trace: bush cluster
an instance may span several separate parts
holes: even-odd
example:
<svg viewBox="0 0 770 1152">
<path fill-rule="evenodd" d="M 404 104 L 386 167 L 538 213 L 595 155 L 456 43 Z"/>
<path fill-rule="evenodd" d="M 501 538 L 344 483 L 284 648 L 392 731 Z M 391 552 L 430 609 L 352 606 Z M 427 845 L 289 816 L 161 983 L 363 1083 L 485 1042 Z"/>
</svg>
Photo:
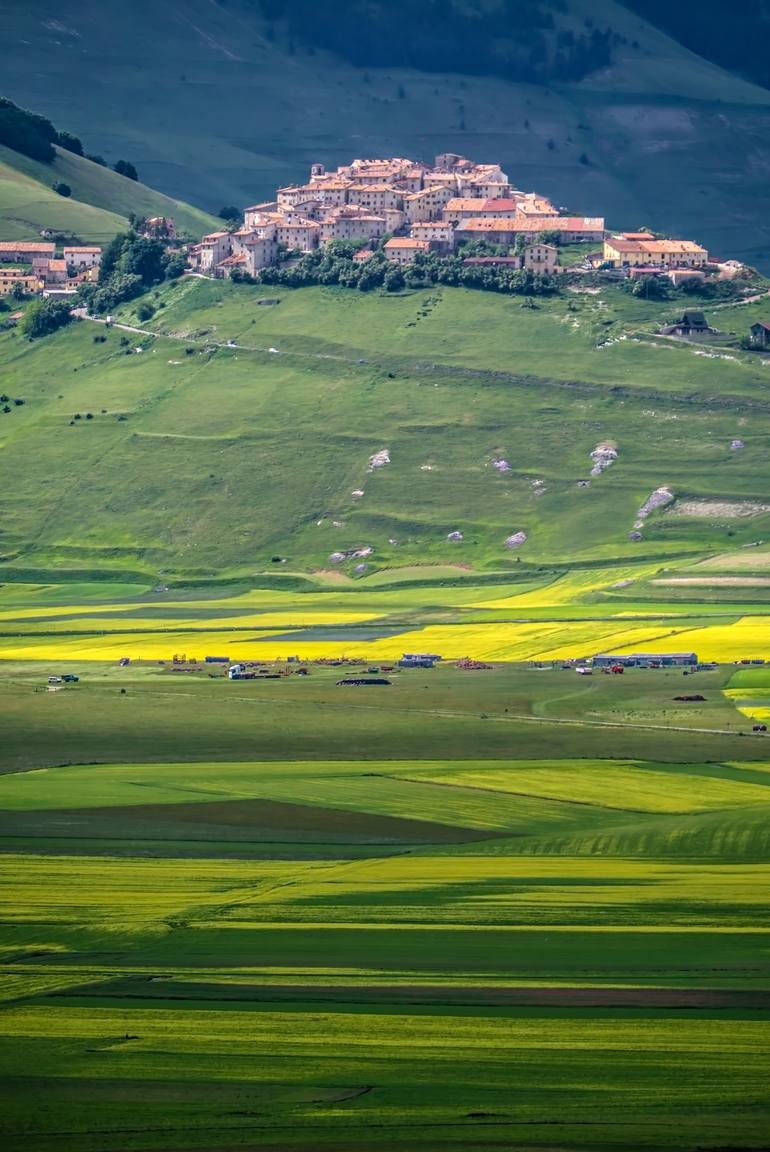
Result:
<svg viewBox="0 0 770 1152">
<path fill-rule="evenodd" d="M 94 314 L 103 314 L 109 312 L 122 303 L 140 296 L 151 287 L 167 279 L 176 279 L 184 269 L 184 258 L 178 253 L 167 253 L 164 244 L 158 240 L 140 236 L 132 231 L 117 235 L 103 251 L 98 284 L 82 284 L 78 290 L 78 302 Z"/>
<path fill-rule="evenodd" d="M 22 320 L 20 326 L 21 333 L 30 339 L 35 339 L 49 334 L 70 323 L 72 319 L 71 304 L 66 301 L 61 301 L 48 298 L 36 301 L 28 307 Z"/>
</svg>

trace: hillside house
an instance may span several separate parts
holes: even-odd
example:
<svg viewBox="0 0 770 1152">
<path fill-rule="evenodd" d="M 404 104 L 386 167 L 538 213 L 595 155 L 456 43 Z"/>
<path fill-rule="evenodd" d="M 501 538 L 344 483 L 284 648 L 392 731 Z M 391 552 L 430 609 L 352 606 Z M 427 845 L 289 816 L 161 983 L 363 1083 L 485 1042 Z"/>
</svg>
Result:
<svg viewBox="0 0 770 1152">
<path fill-rule="evenodd" d="M 750 340 L 753 347 L 766 349 L 770 349 L 770 322 L 759 321 L 752 325 L 750 329 Z"/>
<path fill-rule="evenodd" d="M 467 220 L 482 217 L 487 201 L 476 198 L 460 197 L 452 197 L 445 205 L 442 213 L 443 219 L 456 225 Z"/>
<path fill-rule="evenodd" d="M 328 218 L 320 223 L 320 243 L 324 244 L 334 240 L 365 240 L 376 239 L 384 235 L 387 230 L 385 217 L 364 212 L 356 213 L 348 209 L 336 209 Z"/>
<path fill-rule="evenodd" d="M 54 243 L 34 241 L 1 241 L 0 246 L 0 263 L 32 264 L 36 258 L 45 261 L 55 257 L 56 247 Z"/>
<path fill-rule="evenodd" d="M 229 232 L 222 231 L 205 235 L 200 243 L 191 249 L 191 257 L 193 257 L 193 266 L 203 273 L 213 275 L 215 269 L 224 259 L 232 254 L 232 239 Z"/>
<path fill-rule="evenodd" d="M 237 268 L 253 276 L 261 269 L 276 263 L 278 256 L 278 242 L 274 230 L 272 235 L 260 235 L 256 232 L 240 231 L 232 235 L 232 248 L 233 254 L 220 263 L 219 268 L 224 268 L 224 275 L 231 275 L 233 270 Z M 226 261 L 235 259 L 239 262 L 228 265 Z"/>
<path fill-rule="evenodd" d="M 42 270 L 42 279 L 44 280 L 46 287 L 66 284 L 68 280 L 68 266 L 65 259 L 49 259 Z"/>
<path fill-rule="evenodd" d="M 36 274 L 17 269 L 0 269 L 0 295 L 10 295 L 15 289 L 19 289 L 28 295 L 38 294 L 42 289 L 43 285 L 41 280 Z"/>
<path fill-rule="evenodd" d="M 613 236 L 604 241 L 604 262 L 613 268 L 626 269 L 642 266 L 653 268 L 686 267 L 698 268 L 708 263 L 708 251 L 691 241 L 643 239 Z M 634 237 L 640 234 L 627 234 Z"/>
<path fill-rule="evenodd" d="M 467 219 L 459 223 L 456 230 L 458 239 L 476 239 L 483 238 L 495 243 L 512 244 L 518 235 L 534 236 L 544 232 L 557 232 L 562 243 L 572 243 L 584 241 L 595 242 L 604 238 L 604 222 L 602 218 L 574 218 L 562 217 L 534 218 L 518 215 L 510 219 L 489 219 L 479 218 Z"/>
<path fill-rule="evenodd" d="M 403 194 L 398 190 L 387 184 L 351 184 L 348 189 L 347 203 L 359 205 L 368 211 L 378 213 L 386 209 L 402 209 L 404 202 Z"/>
<path fill-rule="evenodd" d="M 285 245 L 288 250 L 298 250 L 302 252 L 311 252 L 319 246 L 320 234 L 320 226 L 316 221 L 305 220 L 300 222 L 294 222 L 282 221 L 276 225 L 276 238 L 279 244 Z"/>
<path fill-rule="evenodd" d="M 455 234 L 454 227 L 446 221 L 430 221 L 422 223 L 415 223 L 410 230 L 410 234 L 413 239 L 427 241 L 434 250 L 442 252 L 452 252 L 455 246 Z"/>
<path fill-rule="evenodd" d="M 98 268 L 101 262 L 102 248 L 97 246 L 76 246 L 63 248 L 63 257 L 69 269 L 76 272 L 83 272 L 93 268 Z"/>
<path fill-rule="evenodd" d="M 428 241 L 409 238 L 392 238 L 384 245 L 384 251 L 387 259 L 403 266 L 413 263 L 415 258 L 419 254 L 427 254 L 430 250 L 430 245 Z"/>
<path fill-rule="evenodd" d="M 559 270 L 559 255 L 558 248 L 554 245 L 542 243 L 537 243 L 525 246 L 523 257 L 523 267 L 527 270 L 539 275 L 552 274 Z"/>
<path fill-rule="evenodd" d="M 143 225 L 140 230 L 140 234 L 147 237 L 156 239 L 172 241 L 176 239 L 177 233 L 174 219 L 170 217 L 160 216 L 155 216 L 145 220 Z"/>
<path fill-rule="evenodd" d="M 716 331 L 709 327 L 703 312 L 698 310 L 686 310 L 683 314 L 681 319 L 674 324 L 660 329 L 659 334 L 685 337 L 689 337 L 711 333 Z"/>
<path fill-rule="evenodd" d="M 453 196 L 453 191 L 447 184 L 439 184 L 435 186 L 407 195 L 403 202 L 403 209 L 405 218 L 408 223 L 425 222 L 435 220 L 440 218 L 445 207 L 451 200 Z"/>
</svg>

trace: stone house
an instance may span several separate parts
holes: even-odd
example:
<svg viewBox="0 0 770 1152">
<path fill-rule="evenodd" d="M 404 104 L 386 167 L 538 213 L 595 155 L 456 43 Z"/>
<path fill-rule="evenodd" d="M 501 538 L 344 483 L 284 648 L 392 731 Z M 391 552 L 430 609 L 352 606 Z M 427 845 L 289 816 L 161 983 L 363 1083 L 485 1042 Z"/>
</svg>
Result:
<svg viewBox="0 0 770 1152">
<path fill-rule="evenodd" d="M 298 250 L 302 252 L 311 252 L 319 246 L 319 242 L 321 226 L 315 221 L 306 220 L 292 223 L 282 221 L 276 224 L 276 238 L 278 243 L 284 245 L 290 250 Z"/>
<path fill-rule="evenodd" d="M 403 207 L 404 198 L 402 193 L 388 184 L 366 184 L 356 183 L 350 185 L 348 189 L 348 203 L 358 205 L 372 212 L 379 213 L 386 209 L 399 209 Z"/>
<path fill-rule="evenodd" d="M 80 272 L 99 267 L 101 261 L 102 249 L 97 246 L 74 246 L 63 248 L 63 257 L 67 265 L 68 269 Z"/>
<path fill-rule="evenodd" d="M 253 276 L 261 269 L 275 263 L 278 257 L 278 243 L 275 227 L 269 235 L 260 235 L 257 231 L 247 232 L 240 230 L 232 236 L 233 257 L 227 259 L 238 257 L 242 258 L 238 266 L 244 271 Z"/>
<path fill-rule="evenodd" d="M 348 214 L 343 211 L 331 216 L 320 224 L 320 243 L 324 244 L 334 240 L 365 240 L 376 239 L 384 235 L 387 229 L 385 220 L 383 216 L 367 214 Z"/>
<path fill-rule="evenodd" d="M 46 286 L 59 285 L 67 284 L 68 279 L 68 266 L 66 260 L 62 259 L 50 259 L 42 270 L 42 277 Z"/>
<path fill-rule="evenodd" d="M 384 249 L 387 259 L 403 266 L 413 263 L 415 258 L 419 254 L 427 254 L 430 250 L 430 242 L 409 238 L 393 238 L 385 244 Z"/>
<path fill-rule="evenodd" d="M 559 269 L 559 255 L 558 248 L 554 245 L 542 243 L 535 243 L 525 247 L 523 255 L 523 268 L 539 275 L 554 274 Z"/>
<path fill-rule="evenodd" d="M 0 263 L 33 264 L 35 259 L 46 261 L 55 257 L 56 248 L 54 243 L 34 241 L 1 241 L 0 246 Z"/>
<path fill-rule="evenodd" d="M 455 244 L 455 234 L 453 225 L 446 221 L 428 221 L 413 224 L 410 233 L 412 239 L 426 241 L 436 250 L 446 252 L 454 250 Z"/>
<path fill-rule="evenodd" d="M 437 184 L 419 192 L 406 196 L 403 205 L 405 217 L 408 223 L 424 222 L 439 219 L 445 206 L 453 197 L 453 190 L 446 184 Z"/>
</svg>

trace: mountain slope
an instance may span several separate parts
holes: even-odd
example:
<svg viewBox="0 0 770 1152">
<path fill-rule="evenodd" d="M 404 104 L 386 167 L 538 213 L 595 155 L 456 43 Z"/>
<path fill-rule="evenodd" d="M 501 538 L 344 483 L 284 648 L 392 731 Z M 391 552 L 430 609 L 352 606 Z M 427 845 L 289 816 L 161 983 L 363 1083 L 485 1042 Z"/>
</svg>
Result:
<svg viewBox="0 0 770 1152">
<path fill-rule="evenodd" d="M 158 290 L 151 334 L 110 330 L 86 321 L 30 345 L 12 331 L 0 334 L 0 358 L 6 395 L 26 403 L 0 415 L 0 555 L 16 568 L 128 569 L 154 575 L 247 572 L 271 567 L 272 556 L 287 557 L 293 569 L 326 568 L 333 552 L 372 547 L 371 565 L 461 562 L 482 570 L 527 563 L 633 561 L 732 549 L 770 536 L 766 454 L 770 423 L 763 358 L 733 350 L 706 358 L 699 347 L 630 336 L 651 331 L 683 306 L 645 301 L 608 286 L 598 296 L 566 294 L 527 309 L 519 299 L 446 287 L 391 296 L 337 289 L 265 289 L 188 278 Z M 628 539 L 644 500 L 665 484 L 683 503 L 684 513 L 648 516 L 639 541 Z M 710 319 L 739 333 L 770 310 L 768 297 L 756 303 L 706 309 Z M 604 440 L 616 445 L 619 458 L 599 476 L 590 476 L 593 452 Z M 527 541 L 511 551 L 505 538 L 520 531 Z M 137 325 L 136 302 L 122 312 L 126 324 Z M 371 458 L 385 449 L 391 461 L 376 468 Z"/>
<path fill-rule="evenodd" d="M 770 268 L 770 222 L 755 211 L 766 192 L 770 162 L 770 94 L 704 61 L 613 0 L 570 0 L 569 17 L 579 28 L 590 13 L 597 27 L 611 27 L 623 41 L 613 44 L 611 66 L 578 82 L 535 86 L 487 76 L 463 76 L 389 67 L 358 69 L 322 51 L 290 43 L 278 24 L 273 34 L 252 0 L 191 0 L 182 7 L 167 0 L 138 0 L 129 7 L 72 0 L 65 14 L 49 0 L 11 0 L 0 10 L 0 36 L 7 47 L 4 78 L 10 98 L 49 114 L 110 160 L 129 157 L 148 183 L 214 211 L 227 202 L 242 206 L 271 194 L 277 185 L 304 177 L 311 162 L 340 163 L 356 155 L 391 154 L 429 156 L 446 149 L 501 161 L 516 185 L 540 189 L 574 210 L 604 214 L 614 227 L 646 225 L 700 239 L 721 255 L 734 255 Z"/>
<path fill-rule="evenodd" d="M 103 243 L 127 226 L 128 213 L 133 212 L 139 216 L 164 215 L 173 216 L 180 231 L 198 237 L 216 225 L 216 220 L 200 210 L 129 179 L 72 152 L 56 148 L 56 160 L 50 165 L 33 160 L 11 149 L 0 146 L 0 239 L 28 238 L 44 229 L 75 235 L 88 242 Z M 72 196 L 66 199 L 52 190 L 53 182 L 64 182 L 71 188 Z"/>
<path fill-rule="evenodd" d="M 104 243 L 125 227 L 126 221 L 122 216 L 82 202 L 74 198 L 64 198 L 53 191 L 52 187 L 32 178 L 16 166 L 18 161 L 34 164 L 11 150 L 0 147 L 0 239 L 30 239 L 45 230 L 76 236 L 88 243 Z"/>
</svg>

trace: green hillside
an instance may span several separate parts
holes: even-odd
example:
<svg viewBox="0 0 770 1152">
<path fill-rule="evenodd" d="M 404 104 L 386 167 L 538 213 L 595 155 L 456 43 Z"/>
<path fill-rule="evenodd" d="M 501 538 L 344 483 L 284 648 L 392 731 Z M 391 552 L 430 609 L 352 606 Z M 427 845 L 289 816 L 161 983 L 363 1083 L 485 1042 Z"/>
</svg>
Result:
<svg viewBox="0 0 770 1152">
<path fill-rule="evenodd" d="M 262 289 L 188 278 L 155 293 L 157 310 L 145 334 L 79 322 L 55 336 L 29 344 L 11 329 L 0 336 L 5 393 L 26 403 L 0 416 L 3 485 L 0 549 L 13 565 L 219 574 L 265 569 L 277 554 L 299 569 L 325 567 L 332 552 L 373 548 L 370 565 L 459 562 L 481 569 L 579 560 L 660 558 L 733 549 L 770 535 L 765 467 L 770 420 L 765 359 L 730 346 L 715 350 L 652 339 L 650 334 L 684 305 L 643 301 L 615 288 L 543 299 L 530 309 L 520 299 L 445 287 L 391 296 L 336 289 Z M 740 334 L 770 307 L 763 301 L 706 309 L 712 322 Z M 664 485 L 678 498 L 674 511 L 650 514 L 639 542 L 628 539 L 643 502 Z M 602 441 L 616 445 L 618 459 L 599 476 L 591 476 L 592 453 Z M 504 543 L 515 532 L 526 532 L 527 542 L 512 551 Z M 391 462 L 374 468 L 369 459 L 385 449 Z M 120 319 L 136 325 L 136 302 Z"/>
<path fill-rule="evenodd" d="M 770 268 L 770 224 L 753 207 L 765 197 L 770 150 L 770 93 L 705 62 L 613 0 L 570 0 L 567 20 L 579 30 L 589 15 L 598 28 L 611 27 L 622 40 L 612 47 L 612 64 L 578 82 L 554 81 L 548 86 L 387 65 L 362 68 L 288 38 L 279 21 L 272 32 L 251 0 L 191 0 L 183 8 L 166 0 L 139 0 L 130 7 L 72 1 L 65 14 L 49 0 L 13 0 L 0 10 L 0 37 L 5 46 L 4 88 L 11 99 L 47 114 L 82 137 L 88 151 L 132 159 L 145 182 L 215 212 L 228 203 L 245 206 L 271 194 L 277 185 L 304 177 L 311 161 L 339 164 L 359 155 L 394 154 L 429 158 L 446 149 L 500 161 L 518 187 L 538 189 L 574 210 L 604 214 L 613 226 L 650 226 L 702 240 L 720 255 L 733 255 Z"/>
<path fill-rule="evenodd" d="M 0 239 L 28 239 L 37 235 L 44 229 L 76 236 L 85 242 L 104 243 L 126 228 L 128 214 L 132 212 L 139 216 L 162 215 L 173 216 L 180 232 L 198 237 L 215 226 L 216 221 L 204 212 L 185 203 L 168 197 L 74 153 L 58 148 L 55 161 L 50 165 L 33 160 L 0 145 Z M 52 186 L 56 181 L 68 184 L 72 191 L 71 197 L 65 198 L 54 192 Z"/>
</svg>

